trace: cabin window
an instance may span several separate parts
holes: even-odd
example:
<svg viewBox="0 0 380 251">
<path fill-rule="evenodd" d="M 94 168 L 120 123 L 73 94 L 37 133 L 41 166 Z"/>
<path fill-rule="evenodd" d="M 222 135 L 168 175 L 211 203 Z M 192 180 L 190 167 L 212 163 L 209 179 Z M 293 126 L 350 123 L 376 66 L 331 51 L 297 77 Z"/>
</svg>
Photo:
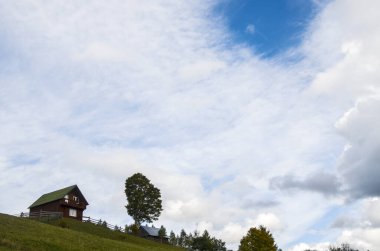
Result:
<svg viewBox="0 0 380 251">
<path fill-rule="evenodd" d="M 73 196 L 73 200 L 77 203 L 75 204 L 79 204 L 79 198 L 75 196 Z"/>
<path fill-rule="evenodd" d="M 67 195 L 64 196 L 65 203 L 68 203 L 69 196 Z"/>
<path fill-rule="evenodd" d="M 72 217 L 77 217 L 77 210 L 75 209 L 70 208 L 69 211 L 69 216 Z"/>
</svg>

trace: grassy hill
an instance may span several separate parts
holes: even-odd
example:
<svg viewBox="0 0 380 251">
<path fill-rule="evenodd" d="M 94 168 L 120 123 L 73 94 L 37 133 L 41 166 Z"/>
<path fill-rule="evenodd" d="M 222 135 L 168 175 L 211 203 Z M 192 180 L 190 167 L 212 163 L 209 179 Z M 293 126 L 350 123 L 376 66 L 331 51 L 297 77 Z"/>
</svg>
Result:
<svg viewBox="0 0 380 251">
<path fill-rule="evenodd" d="M 3 214 L 0 214 L 0 251 L 5 250 L 52 250 L 56 251 L 63 250 L 139 250 L 165 251 L 163 250 L 174 251 L 183 251 L 183 249 L 163 244 L 158 243 L 122 233 L 113 231 L 90 223 L 83 223 L 75 220 L 65 219 L 47 224 L 23 218 L 19 218 Z M 65 224 L 67 228 L 58 227 Z"/>
</svg>

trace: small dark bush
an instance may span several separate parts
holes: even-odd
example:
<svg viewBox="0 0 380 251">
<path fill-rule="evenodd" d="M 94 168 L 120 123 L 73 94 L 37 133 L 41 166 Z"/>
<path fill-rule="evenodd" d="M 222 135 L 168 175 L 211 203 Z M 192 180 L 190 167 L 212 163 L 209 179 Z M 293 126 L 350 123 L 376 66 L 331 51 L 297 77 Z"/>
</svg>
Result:
<svg viewBox="0 0 380 251">
<path fill-rule="evenodd" d="M 64 228 L 69 228 L 68 224 L 66 224 L 68 223 L 62 220 L 61 219 L 58 223 L 58 226 Z"/>
</svg>

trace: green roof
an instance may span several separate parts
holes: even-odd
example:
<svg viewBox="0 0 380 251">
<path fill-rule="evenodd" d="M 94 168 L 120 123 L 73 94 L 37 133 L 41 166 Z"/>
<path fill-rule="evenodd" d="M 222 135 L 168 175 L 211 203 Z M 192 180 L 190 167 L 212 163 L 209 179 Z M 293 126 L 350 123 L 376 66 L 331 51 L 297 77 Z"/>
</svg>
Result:
<svg viewBox="0 0 380 251">
<path fill-rule="evenodd" d="M 51 192 L 43 195 L 32 204 L 29 208 L 41 205 L 54 201 L 64 198 L 64 196 L 71 192 L 71 191 L 78 186 L 74 185 L 62 189 Z"/>
</svg>

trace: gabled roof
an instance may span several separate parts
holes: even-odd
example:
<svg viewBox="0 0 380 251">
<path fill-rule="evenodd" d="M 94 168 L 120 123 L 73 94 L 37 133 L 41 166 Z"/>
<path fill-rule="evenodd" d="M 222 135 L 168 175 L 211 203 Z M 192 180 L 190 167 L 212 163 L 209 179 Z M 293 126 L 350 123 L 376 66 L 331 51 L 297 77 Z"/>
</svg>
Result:
<svg viewBox="0 0 380 251">
<path fill-rule="evenodd" d="M 151 236 L 155 236 L 158 237 L 159 235 L 159 228 L 144 226 L 139 227 L 141 228 L 145 231 L 146 231 L 147 234 Z"/>
<path fill-rule="evenodd" d="M 71 186 L 54 191 L 43 195 L 33 203 L 33 204 L 29 206 L 29 208 L 45 204 L 51 202 L 61 199 L 63 199 L 65 195 L 66 195 L 75 189 L 77 189 L 79 193 L 83 198 L 87 206 L 88 204 L 88 203 L 82 194 L 77 186 L 78 185 L 74 185 L 72 186 Z"/>
</svg>

